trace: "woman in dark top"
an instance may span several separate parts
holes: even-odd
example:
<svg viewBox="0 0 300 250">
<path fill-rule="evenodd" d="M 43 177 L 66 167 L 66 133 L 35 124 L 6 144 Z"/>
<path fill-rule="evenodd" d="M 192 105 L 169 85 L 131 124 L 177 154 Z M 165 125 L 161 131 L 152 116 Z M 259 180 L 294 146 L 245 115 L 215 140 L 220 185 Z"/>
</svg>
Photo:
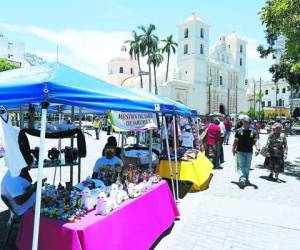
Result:
<svg viewBox="0 0 300 250">
<path fill-rule="evenodd" d="M 111 146 L 115 148 L 115 156 L 116 156 L 120 158 L 121 152 L 121 148 L 119 147 L 117 147 L 117 141 L 115 137 L 114 136 L 110 136 L 109 138 L 108 136 L 107 142 L 104 147 L 102 152 L 102 156 L 105 156 L 105 150 L 107 146 Z"/>
</svg>

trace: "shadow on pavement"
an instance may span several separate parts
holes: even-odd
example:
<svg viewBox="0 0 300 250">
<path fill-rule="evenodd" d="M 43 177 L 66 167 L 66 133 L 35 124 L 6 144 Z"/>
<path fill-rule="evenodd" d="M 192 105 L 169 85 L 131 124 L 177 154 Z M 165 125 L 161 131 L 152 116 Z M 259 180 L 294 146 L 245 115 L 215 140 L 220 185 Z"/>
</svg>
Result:
<svg viewBox="0 0 300 250">
<path fill-rule="evenodd" d="M 286 183 L 286 181 L 279 178 L 277 180 L 269 176 L 260 176 L 260 178 L 271 182 L 280 183 Z"/>
<path fill-rule="evenodd" d="M 150 250 L 156 249 L 154 248 L 160 243 L 162 239 L 170 234 L 175 224 L 174 222 L 166 231 L 163 231 L 165 232 L 161 235 L 160 236 L 154 243 L 150 248 Z"/>
<path fill-rule="evenodd" d="M 292 163 L 288 161 L 286 161 L 285 164 L 285 170 L 283 174 L 288 176 L 292 176 L 296 178 L 298 180 L 300 180 L 300 162 L 298 163 L 299 162 Z"/>
<path fill-rule="evenodd" d="M 9 218 L 9 211 L 7 210 L 0 213 L 0 246 L 2 250 L 7 233 L 7 222 Z M 17 233 L 18 229 L 15 225 L 11 234 L 5 250 L 17 250 L 17 248 L 15 244 L 17 236 Z"/>
<path fill-rule="evenodd" d="M 285 164 L 284 173 L 281 174 L 283 175 L 295 177 L 298 180 L 300 180 L 300 162 L 296 161 L 293 163 L 289 161 L 285 161 Z M 254 167 L 262 169 L 267 169 L 267 167 L 263 164 L 259 164 Z M 280 180 L 278 181 L 285 182 L 284 180 L 277 179 Z M 259 177 L 265 179 L 267 178 Z"/>
<path fill-rule="evenodd" d="M 258 189 L 258 186 L 254 184 L 249 182 L 248 183 L 247 182 L 245 186 L 241 186 L 240 183 L 241 182 L 232 181 L 230 182 L 236 185 L 241 189 L 243 189 L 247 187 L 253 187 L 254 189 Z"/>
</svg>

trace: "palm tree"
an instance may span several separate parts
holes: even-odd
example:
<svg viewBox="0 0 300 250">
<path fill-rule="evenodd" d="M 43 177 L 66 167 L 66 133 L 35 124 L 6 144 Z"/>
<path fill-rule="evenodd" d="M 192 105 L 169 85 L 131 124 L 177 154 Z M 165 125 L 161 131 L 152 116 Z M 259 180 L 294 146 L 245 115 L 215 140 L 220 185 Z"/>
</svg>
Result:
<svg viewBox="0 0 300 250">
<path fill-rule="evenodd" d="M 163 61 L 163 57 L 161 53 L 161 50 L 159 49 L 155 49 L 151 54 L 150 58 L 148 59 L 151 61 L 147 63 L 149 64 L 153 64 L 154 77 L 155 87 L 155 93 L 157 96 L 158 92 L 157 83 L 156 70 L 162 62 Z"/>
<path fill-rule="evenodd" d="M 178 45 L 177 43 L 173 41 L 173 35 L 171 35 L 166 38 L 167 39 L 160 40 L 165 43 L 165 45 L 162 49 L 162 53 L 167 53 L 167 63 L 166 76 L 165 81 L 169 80 L 168 79 L 169 62 L 169 60 L 171 52 L 173 52 L 175 55 L 176 49 L 176 48 Z"/>
<path fill-rule="evenodd" d="M 140 60 L 141 50 L 141 36 L 136 33 L 136 31 L 133 31 L 132 34 L 133 39 L 125 41 L 125 43 L 129 43 L 130 47 L 129 53 L 132 59 L 133 57 L 138 63 L 139 72 L 140 80 L 140 88 L 143 88 L 143 80 L 141 72 Z"/>
<path fill-rule="evenodd" d="M 148 62 L 149 74 L 149 92 L 152 92 L 151 70 L 151 61 L 150 59 L 152 51 L 156 49 L 158 45 L 158 42 L 159 40 L 157 36 L 153 34 L 154 31 L 156 27 L 152 24 L 150 24 L 147 28 L 143 26 L 138 26 L 138 30 L 139 28 L 143 33 L 141 36 L 141 51 L 143 56 L 147 55 L 148 57 L 147 64 Z"/>
</svg>

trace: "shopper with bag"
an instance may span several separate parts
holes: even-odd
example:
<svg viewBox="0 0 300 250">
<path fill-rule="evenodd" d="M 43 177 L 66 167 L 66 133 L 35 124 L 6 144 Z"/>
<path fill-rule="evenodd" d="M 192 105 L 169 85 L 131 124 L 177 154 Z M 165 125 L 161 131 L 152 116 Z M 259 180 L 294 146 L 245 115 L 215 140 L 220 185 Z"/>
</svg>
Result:
<svg viewBox="0 0 300 250">
<path fill-rule="evenodd" d="M 269 136 L 267 142 L 266 148 L 267 148 L 265 156 L 266 156 L 265 165 L 270 171 L 269 179 L 270 178 L 274 180 L 274 181 L 278 181 L 278 177 L 280 172 L 281 174 L 284 170 L 284 161 L 287 157 L 288 148 L 287 144 L 287 140 L 285 135 L 282 131 L 282 127 L 281 123 L 277 122 L 275 122 L 272 127 L 273 131 Z M 275 179 L 274 176 L 274 172 L 275 174 Z"/>
</svg>

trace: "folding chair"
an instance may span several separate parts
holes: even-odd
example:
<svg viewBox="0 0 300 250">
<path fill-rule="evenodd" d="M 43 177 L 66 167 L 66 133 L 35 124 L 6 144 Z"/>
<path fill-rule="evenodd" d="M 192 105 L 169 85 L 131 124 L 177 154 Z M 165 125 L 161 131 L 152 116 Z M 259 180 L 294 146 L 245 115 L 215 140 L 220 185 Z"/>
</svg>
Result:
<svg viewBox="0 0 300 250">
<path fill-rule="evenodd" d="M 1 195 L 1 198 L 4 203 L 8 208 L 10 212 L 10 217 L 7 223 L 7 227 L 8 227 L 7 233 L 4 244 L 3 245 L 1 249 L 1 250 L 5 250 L 7 244 L 12 231 L 13 227 L 16 223 L 19 223 L 21 216 L 18 216 L 16 212 L 13 209 L 9 201 L 5 196 Z"/>
</svg>

